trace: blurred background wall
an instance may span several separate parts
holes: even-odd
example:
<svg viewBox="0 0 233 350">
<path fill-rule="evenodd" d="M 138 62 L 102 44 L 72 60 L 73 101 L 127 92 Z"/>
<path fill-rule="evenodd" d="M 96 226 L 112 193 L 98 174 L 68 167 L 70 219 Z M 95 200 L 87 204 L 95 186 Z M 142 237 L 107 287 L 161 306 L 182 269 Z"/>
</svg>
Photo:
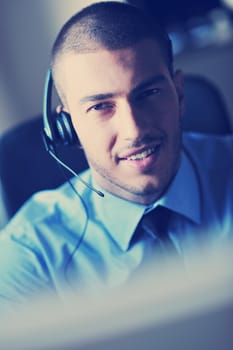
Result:
<svg viewBox="0 0 233 350">
<path fill-rule="evenodd" d="M 17 123 L 23 120 L 41 112 L 43 88 L 44 77 L 48 66 L 50 51 L 53 42 L 57 33 L 61 26 L 71 15 L 82 7 L 91 2 L 86 0 L 27 0 L 0 0 L 0 40 L 1 44 L 0 65 L 0 72 L 1 76 L 0 83 L 0 133 Z"/>
<path fill-rule="evenodd" d="M 93 1 L 80 0 L 0 0 L 0 89 L 0 135 L 10 128 L 26 119 L 41 113 L 42 105 L 44 79 L 49 62 L 50 50 L 58 31 L 62 25 L 72 14 Z M 231 0 L 224 0 L 231 4 L 227 6 L 220 0 L 161 0 L 161 2 L 152 0 L 127 1 L 144 7 L 152 13 L 158 10 L 174 41 L 175 59 L 175 65 L 189 73 L 197 73 L 211 78 L 220 88 L 223 94 L 233 123 L 233 34 Z"/>
</svg>

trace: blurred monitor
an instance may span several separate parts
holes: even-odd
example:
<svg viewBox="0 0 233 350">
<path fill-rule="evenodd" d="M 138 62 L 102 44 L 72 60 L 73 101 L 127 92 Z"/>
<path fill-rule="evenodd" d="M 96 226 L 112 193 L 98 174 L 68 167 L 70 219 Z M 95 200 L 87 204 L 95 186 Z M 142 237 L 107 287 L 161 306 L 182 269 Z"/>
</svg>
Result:
<svg viewBox="0 0 233 350">
<path fill-rule="evenodd" d="M 233 344 L 233 254 L 232 244 L 223 248 L 207 251 L 194 255 L 188 270 L 184 270 L 174 258 L 160 264 L 159 270 L 152 261 L 144 271 L 123 287 L 114 288 L 111 292 L 103 290 L 94 297 L 89 295 L 70 296 L 63 306 L 50 297 L 23 309 L 18 308 L 18 315 L 5 317 L 0 320 L 0 348 L 4 350 L 54 350 L 140 350 L 144 349 L 151 350 L 233 350 Z"/>
</svg>

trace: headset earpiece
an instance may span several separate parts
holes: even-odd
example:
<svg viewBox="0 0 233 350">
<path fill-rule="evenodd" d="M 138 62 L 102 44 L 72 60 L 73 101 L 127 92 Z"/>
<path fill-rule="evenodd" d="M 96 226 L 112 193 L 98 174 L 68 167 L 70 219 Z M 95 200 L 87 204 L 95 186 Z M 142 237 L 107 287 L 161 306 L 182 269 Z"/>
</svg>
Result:
<svg viewBox="0 0 233 350">
<path fill-rule="evenodd" d="M 52 100 L 53 82 L 51 70 L 49 68 L 46 78 L 44 90 L 43 118 L 43 137 L 46 145 L 46 149 L 55 149 L 57 145 L 71 146 L 77 144 L 79 144 L 79 140 L 77 136 L 76 132 L 73 126 L 70 115 L 63 111 L 56 113 L 52 112 Z"/>
<path fill-rule="evenodd" d="M 54 125 L 56 137 L 57 137 L 57 141 L 62 144 L 67 146 L 71 146 L 77 144 L 79 141 L 75 130 L 72 123 L 70 115 L 66 112 L 62 111 L 55 115 Z"/>
</svg>

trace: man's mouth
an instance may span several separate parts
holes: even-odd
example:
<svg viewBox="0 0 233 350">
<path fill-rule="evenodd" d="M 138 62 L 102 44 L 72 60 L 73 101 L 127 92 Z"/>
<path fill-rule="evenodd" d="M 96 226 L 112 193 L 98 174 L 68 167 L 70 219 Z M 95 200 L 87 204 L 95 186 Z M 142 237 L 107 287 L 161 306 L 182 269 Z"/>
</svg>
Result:
<svg viewBox="0 0 233 350">
<path fill-rule="evenodd" d="M 125 158 L 128 160 L 132 160 L 132 161 L 145 159 L 146 158 L 155 152 L 156 147 L 151 147 L 139 153 L 134 154 Z"/>
<path fill-rule="evenodd" d="M 154 154 L 159 148 L 161 144 L 159 144 L 155 146 L 151 146 L 147 148 L 144 147 L 144 148 L 137 152 L 133 152 L 127 155 L 120 157 L 121 160 L 136 161 L 144 160 L 146 158 Z"/>
</svg>

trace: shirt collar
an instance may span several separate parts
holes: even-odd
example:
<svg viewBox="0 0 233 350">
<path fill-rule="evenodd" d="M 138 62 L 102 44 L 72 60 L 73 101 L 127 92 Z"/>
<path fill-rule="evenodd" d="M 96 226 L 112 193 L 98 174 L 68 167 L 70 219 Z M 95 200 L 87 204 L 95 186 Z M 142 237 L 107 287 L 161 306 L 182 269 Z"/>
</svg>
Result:
<svg viewBox="0 0 233 350">
<path fill-rule="evenodd" d="M 104 192 L 104 198 L 95 198 L 96 204 L 96 210 L 98 213 L 99 218 L 104 224 L 109 233 L 122 250 L 127 250 L 130 241 L 140 220 L 144 213 L 146 206 L 131 202 L 118 197 L 108 192 Z"/>
<path fill-rule="evenodd" d="M 95 194 L 91 194 L 94 206 L 94 211 L 101 222 L 103 222 L 105 227 L 109 233 L 122 250 L 127 250 L 131 239 L 140 220 L 146 210 L 152 209 L 159 205 L 162 205 L 190 219 L 196 223 L 200 223 L 200 191 L 199 191 L 197 175 L 192 163 L 185 153 L 182 152 L 180 167 L 175 177 L 165 195 L 149 207 L 128 201 L 116 196 L 101 189 L 104 194 L 104 199 Z"/>
<path fill-rule="evenodd" d="M 188 156 L 182 151 L 181 162 L 180 167 L 175 177 L 167 191 L 165 195 L 158 200 L 154 205 L 162 205 L 188 218 L 195 223 L 200 224 L 201 222 L 200 197 L 200 190 L 198 180 L 198 176 L 195 169 L 193 164 Z"/>
</svg>

